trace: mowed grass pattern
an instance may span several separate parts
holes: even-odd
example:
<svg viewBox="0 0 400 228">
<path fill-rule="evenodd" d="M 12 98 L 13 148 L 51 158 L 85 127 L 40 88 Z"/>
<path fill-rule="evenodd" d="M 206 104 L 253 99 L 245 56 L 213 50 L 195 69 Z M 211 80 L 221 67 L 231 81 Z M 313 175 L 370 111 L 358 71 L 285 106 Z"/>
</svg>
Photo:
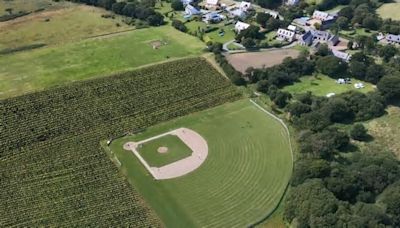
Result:
<svg viewBox="0 0 400 228">
<path fill-rule="evenodd" d="M 192 152 L 190 148 L 176 136 L 172 135 L 167 135 L 160 138 L 149 141 L 140 145 L 138 151 L 141 155 L 151 167 L 160 167 L 182 159 L 191 155 Z M 158 152 L 158 147 L 165 147 L 169 150 L 167 152 L 163 153 Z"/>
<path fill-rule="evenodd" d="M 183 57 L 196 56 L 202 53 L 203 43 L 196 38 L 178 31 L 170 26 L 163 26 L 163 27 L 138 30 L 118 35 L 88 40 L 54 47 L 44 48 L 27 52 L 23 52 L 4 56 L 0 56 L 0 99 L 20 95 L 28 92 L 37 91 L 75 81 L 103 76 L 116 72 L 131 70 L 141 66 Z M 153 49 L 151 41 L 161 40 L 168 43 L 158 49 Z"/>
<path fill-rule="evenodd" d="M 167 227 L 242 227 L 252 224 L 267 215 L 277 206 L 290 178 L 292 169 L 292 160 L 288 138 L 283 127 L 275 120 L 257 108 L 247 100 L 242 100 L 227 104 L 205 111 L 171 121 L 148 129 L 139 137 L 147 137 L 181 127 L 186 127 L 196 131 L 206 139 L 209 147 L 209 154 L 204 164 L 195 171 L 185 176 L 171 180 L 155 181 L 135 157 L 129 152 L 123 150 L 122 145 L 129 139 L 123 138 L 114 141 L 111 145 L 111 149 L 122 164 L 121 168 L 131 184 L 143 195 L 145 199 L 155 210 Z"/>
</svg>

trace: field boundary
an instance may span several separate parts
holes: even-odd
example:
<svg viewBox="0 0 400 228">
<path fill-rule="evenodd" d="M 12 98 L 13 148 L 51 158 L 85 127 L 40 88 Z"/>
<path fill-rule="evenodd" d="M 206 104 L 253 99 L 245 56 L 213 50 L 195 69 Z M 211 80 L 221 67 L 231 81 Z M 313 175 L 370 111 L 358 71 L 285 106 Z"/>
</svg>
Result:
<svg viewBox="0 0 400 228">
<path fill-rule="evenodd" d="M 291 155 L 292 165 L 292 170 L 293 172 L 294 162 L 294 156 L 292 144 L 291 137 L 289 129 L 282 119 L 281 119 L 262 107 L 250 98 L 250 102 L 257 108 L 279 122 L 284 128 L 287 134 L 289 142 L 289 146 Z M 290 184 L 290 180 L 286 186 L 284 191 L 278 203 L 272 211 L 270 212 L 265 216 L 259 220 L 248 226 L 249 227 L 254 227 L 261 224 L 261 223 L 265 221 L 272 216 L 274 212 L 278 209 L 279 206 L 282 202 L 286 194 Z"/>
</svg>

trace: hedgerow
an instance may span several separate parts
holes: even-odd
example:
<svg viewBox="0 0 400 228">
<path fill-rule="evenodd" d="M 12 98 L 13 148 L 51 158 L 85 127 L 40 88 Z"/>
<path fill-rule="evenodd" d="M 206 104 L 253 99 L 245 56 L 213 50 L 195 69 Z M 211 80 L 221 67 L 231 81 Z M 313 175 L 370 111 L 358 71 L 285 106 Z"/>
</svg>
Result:
<svg viewBox="0 0 400 228">
<path fill-rule="evenodd" d="M 129 186 L 100 147 L 99 141 L 138 129 L 142 129 L 154 124 L 234 100 L 240 96 L 227 80 L 220 76 L 218 72 L 203 59 L 193 58 L 158 65 L 109 77 L 74 83 L 65 86 L 0 101 L 0 174 L 2 194 L 0 196 L 1 226 L 106 226 L 110 227 L 121 226 L 146 227 L 160 226 L 159 220 L 144 203 L 136 191 Z"/>
</svg>

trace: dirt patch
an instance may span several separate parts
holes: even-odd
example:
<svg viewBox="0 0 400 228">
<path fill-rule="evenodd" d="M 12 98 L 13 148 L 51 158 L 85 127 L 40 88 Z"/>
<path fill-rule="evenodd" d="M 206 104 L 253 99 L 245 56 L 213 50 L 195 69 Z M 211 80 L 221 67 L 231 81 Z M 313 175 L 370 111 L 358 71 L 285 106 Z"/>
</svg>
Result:
<svg viewBox="0 0 400 228">
<path fill-rule="evenodd" d="M 168 147 L 159 147 L 157 150 L 157 152 L 163 154 L 168 152 Z"/>
<path fill-rule="evenodd" d="M 166 45 L 167 43 L 164 41 L 160 40 L 157 40 L 149 42 L 150 46 L 152 46 L 153 49 L 157 49 L 161 47 L 162 46 Z"/>
<path fill-rule="evenodd" d="M 227 59 L 232 66 L 237 70 L 245 74 L 246 69 L 250 67 L 257 68 L 263 68 L 263 67 L 267 68 L 281 63 L 285 58 L 290 57 L 294 58 L 299 57 L 300 51 L 292 49 L 278 49 L 274 50 L 258 52 L 251 52 L 232 54 L 227 56 Z"/>
</svg>

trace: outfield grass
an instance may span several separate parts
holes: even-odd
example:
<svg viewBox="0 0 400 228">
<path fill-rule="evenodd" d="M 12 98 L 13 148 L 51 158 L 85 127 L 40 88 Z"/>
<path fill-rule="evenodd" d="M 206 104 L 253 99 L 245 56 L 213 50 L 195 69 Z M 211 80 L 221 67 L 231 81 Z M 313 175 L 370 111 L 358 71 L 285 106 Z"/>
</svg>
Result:
<svg viewBox="0 0 400 228">
<path fill-rule="evenodd" d="M 160 138 L 155 139 L 140 145 L 138 151 L 141 155 L 151 167 L 160 167 L 182 159 L 191 155 L 192 152 L 190 148 L 175 135 L 167 135 Z M 158 152 L 158 147 L 167 147 L 168 151 L 166 153 L 162 153 Z M 132 137 L 132 141 L 138 141 L 138 138 Z"/>
<path fill-rule="evenodd" d="M 180 32 L 169 26 L 162 26 L 164 27 L 144 29 L 129 32 L 118 35 L 92 39 L 60 46 L 43 48 L 27 52 L 22 52 L 0 57 L 0 92 L 0 98 L 4 98 L 23 94 L 27 92 L 42 90 L 54 86 L 74 81 L 96 77 L 109 74 L 115 72 L 129 70 L 140 66 L 182 57 L 201 55 L 204 44 L 196 38 Z M 168 43 L 157 49 L 153 49 L 151 42 L 161 40 Z"/>
<path fill-rule="evenodd" d="M 247 100 L 241 100 L 236 102 L 227 104 L 148 128 L 140 137 L 148 137 L 181 127 L 186 127 L 196 131 L 207 140 L 209 151 L 207 159 L 199 169 L 183 177 L 161 181 L 155 181 L 133 154 L 123 150 L 122 146 L 130 138 L 121 138 L 114 141 L 110 147 L 121 163 L 121 172 L 127 176 L 129 182 L 134 186 L 157 213 L 167 227 L 244 227 L 261 219 L 270 213 L 278 204 L 290 178 L 292 167 L 292 160 L 288 138 L 284 128 L 274 119 L 257 108 Z"/>
<path fill-rule="evenodd" d="M 56 10 L 39 12 L 17 19 L 18 22 L 11 21 L 0 26 L 0 49 L 9 48 L 14 48 L 28 45 L 36 43 L 44 43 L 48 45 L 62 43 L 69 41 L 75 41 L 80 39 L 98 35 L 116 32 L 133 28 L 122 22 L 121 18 L 117 16 L 116 19 L 107 19 L 100 16 L 108 12 L 100 8 L 73 4 L 65 8 Z M 118 22 L 119 26 L 116 25 Z"/>
<path fill-rule="evenodd" d="M 377 9 L 377 13 L 384 19 L 388 19 L 390 18 L 394 20 L 400 20 L 400 2 L 395 2 L 397 3 L 388 3 L 384 4 L 380 7 Z"/>
<path fill-rule="evenodd" d="M 312 92 L 314 95 L 321 96 L 325 96 L 330 93 L 338 94 L 346 92 L 350 90 L 356 90 L 362 92 L 367 92 L 375 90 L 372 84 L 366 82 L 362 82 L 365 86 L 365 88 L 359 89 L 354 89 L 354 84 L 362 81 L 352 79 L 352 84 L 336 84 L 335 80 L 325 75 L 319 74 L 317 77 L 313 76 L 307 76 L 301 77 L 300 82 L 295 83 L 291 85 L 284 87 L 283 90 L 294 94 L 304 93 L 308 91 Z"/>
</svg>

